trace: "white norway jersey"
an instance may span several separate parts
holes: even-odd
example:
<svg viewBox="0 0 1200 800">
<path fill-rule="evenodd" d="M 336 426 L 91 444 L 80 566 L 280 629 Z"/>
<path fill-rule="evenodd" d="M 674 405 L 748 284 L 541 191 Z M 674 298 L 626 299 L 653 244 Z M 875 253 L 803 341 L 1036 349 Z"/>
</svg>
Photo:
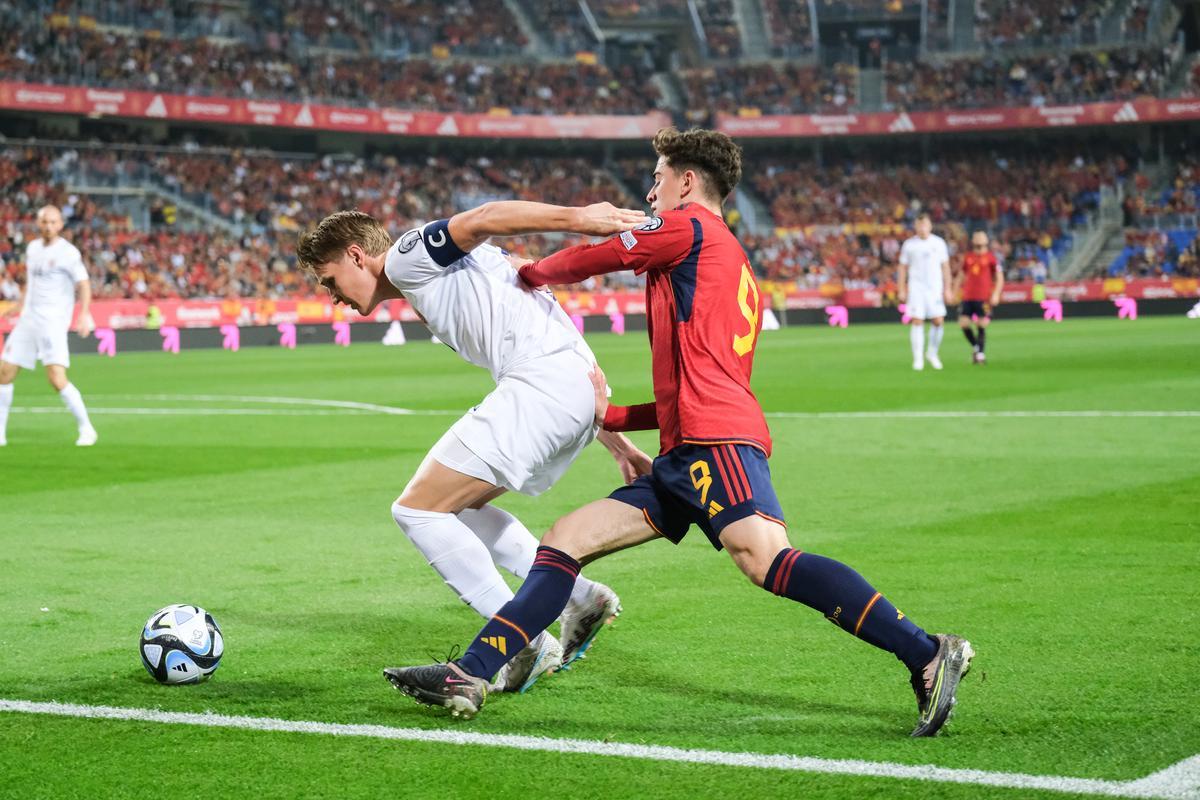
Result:
<svg viewBox="0 0 1200 800">
<path fill-rule="evenodd" d="M 900 262 L 908 266 L 908 288 L 933 290 L 940 293 L 944 291 L 942 264 L 949 261 L 948 247 L 943 239 L 935 234 L 925 239 L 914 236 L 905 241 L 901 249 Z"/>
<path fill-rule="evenodd" d="M 44 322 L 69 325 L 75 303 L 75 285 L 89 278 L 79 250 L 64 238 L 57 237 L 48 247 L 41 238 L 34 239 L 26 248 L 27 282 L 26 291 L 28 295 L 25 312 Z"/>
<path fill-rule="evenodd" d="M 487 369 L 497 381 L 508 369 L 530 358 L 575 349 L 595 361 L 581 335 L 549 291 L 526 288 L 500 248 L 485 243 L 465 254 L 450 238 L 447 220 L 439 220 L 408 232 L 392 245 L 386 256 L 385 274 L 425 321 L 431 332 L 468 362 Z"/>
</svg>

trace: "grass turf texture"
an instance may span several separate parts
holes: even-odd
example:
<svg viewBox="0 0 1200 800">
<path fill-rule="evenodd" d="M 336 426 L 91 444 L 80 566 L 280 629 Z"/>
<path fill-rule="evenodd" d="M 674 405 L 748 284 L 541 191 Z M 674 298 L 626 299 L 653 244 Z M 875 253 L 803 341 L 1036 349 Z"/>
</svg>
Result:
<svg viewBox="0 0 1200 800">
<path fill-rule="evenodd" d="M 587 571 L 620 591 L 627 612 L 578 668 L 544 681 L 526 696 L 495 696 L 479 719 L 463 725 L 403 698 L 380 678 L 382 666 L 424 662 L 472 636 L 481 622 L 443 586 L 389 518 L 389 504 L 453 417 L 353 413 L 306 416 L 95 415 L 101 444 L 78 450 L 66 411 L 13 414 L 0 460 L 0 697 L 352 723 L 511 733 L 1124 780 L 1137 778 L 1200 752 L 1200 614 L 1199 418 L 770 418 L 775 444 L 771 467 L 795 546 L 849 562 L 922 626 L 967 634 L 980 653 L 961 691 L 960 712 L 941 738 L 910 740 L 916 708 L 899 662 L 839 631 L 811 611 L 751 587 L 695 530 L 678 548 L 661 541 L 605 559 Z M 145 763 L 185 770 L 188 791 L 263 796 L 511 796 L 534 791 L 581 797 L 796 793 L 809 797 L 1026 796 L 1014 790 L 517 752 L 505 750 L 2 714 L 0 718 L 0 797 L 159 796 L 162 782 L 146 775 Z M 948 329 L 942 373 L 910 371 L 907 335 L 897 325 L 791 329 L 762 337 L 754 386 L 768 412 L 1200 410 L 1199 328 L 1188 319 L 1149 319 L 998 323 L 991 333 L 988 367 L 969 367 L 966 342 Z M 214 394 L 351 400 L 417 409 L 467 409 L 489 389 L 489 379 L 442 347 L 414 343 L 398 349 L 369 345 L 78 358 L 70 374 L 92 407 L 246 408 L 248 401 L 145 399 L 141 396 Z M 214 678 L 201 686 L 170 688 L 154 684 L 137 661 L 136 636 L 150 612 L 173 601 L 201 604 L 221 623 L 229 649 Z M 539 532 L 560 515 L 615 488 L 616 470 L 595 446 L 543 498 L 506 497 L 501 503 Z M 643 335 L 592 337 L 619 403 L 649 398 L 648 352 Z M 21 374 L 14 405 L 49 407 L 59 402 L 40 376 Z M 655 434 L 635 434 L 644 449 L 656 449 Z"/>
</svg>

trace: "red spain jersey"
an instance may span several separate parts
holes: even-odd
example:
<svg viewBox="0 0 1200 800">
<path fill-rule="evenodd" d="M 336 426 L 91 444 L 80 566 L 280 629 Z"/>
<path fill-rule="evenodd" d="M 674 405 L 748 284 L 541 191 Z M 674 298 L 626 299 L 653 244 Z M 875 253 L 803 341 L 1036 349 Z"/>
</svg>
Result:
<svg viewBox="0 0 1200 800">
<path fill-rule="evenodd" d="M 964 256 L 962 266 L 964 281 L 962 289 L 962 300 L 969 301 L 989 302 L 995 287 L 995 278 L 999 265 L 998 261 L 991 251 L 981 254 L 971 251 Z"/>
<path fill-rule="evenodd" d="M 655 404 L 611 409 L 605 427 L 614 430 L 635 430 L 658 426 L 663 454 L 684 443 L 704 444 L 730 442 L 750 444 L 770 455 L 771 441 L 764 415 L 750 385 L 755 348 L 762 323 L 763 300 L 746 254 L 722 219 L 698 204 L 686 204 L 652 219 L 641 227 L 598 244 L 572 247 L 522 268 L 519 273 L 529 284 L 573 283 L 598 274 L 630 269 L 646 276 L 647 315 L 652 357 Z"/>
</svg>

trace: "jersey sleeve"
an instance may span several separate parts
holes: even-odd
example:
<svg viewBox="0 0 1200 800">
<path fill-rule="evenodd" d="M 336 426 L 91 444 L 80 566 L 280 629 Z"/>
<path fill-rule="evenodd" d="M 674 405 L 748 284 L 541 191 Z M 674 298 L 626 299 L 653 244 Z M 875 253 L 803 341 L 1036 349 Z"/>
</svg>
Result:
<svg viewBox="0 0 1200 800">
<path fill-rule="evenodd" d="M 910 240 L 906 240 L 903 244 L 901 248 L 898 260 L 900 264 L 907 266 L 911 266 L 911 253 Z"/>
<path fill-rule="evenodd" d="M 597 244 L 571 247 L 521 268 L 520 273 L 523 280 L 532 286 L 575 283 L 596 275 L 625 270 L 633 270 L 639 274 L 654 269 L 670 269 L 682 262 L 693 249 L 698 250 L 703 239 L 700 222 L 683 211 L 668 211 L 636 228 Z"/>
<path fill-rule="evenodd" d="M 399 238 L 388 251 L 385 262 L 385 271 L 390 282 L 400 290 L 416 289 L 438 276 L 449 266 L 465 257 L 467 253 L 461 250 L 451 237 L 448 226 L 448 219 L 435 221 L 409 231 Z"/>
<path fill-rule="evenodd" d="M 83 262 L 81 252 L 75 247 L 71 248 L 72 256 L 68 266 L 73 283 L 88 281 L 90 277 Z"/>
</svg>

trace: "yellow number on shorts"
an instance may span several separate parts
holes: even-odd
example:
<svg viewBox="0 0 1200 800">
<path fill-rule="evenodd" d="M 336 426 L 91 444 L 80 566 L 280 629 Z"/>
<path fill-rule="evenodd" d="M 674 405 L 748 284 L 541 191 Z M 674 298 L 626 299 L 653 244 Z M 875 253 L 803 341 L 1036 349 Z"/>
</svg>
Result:
<svg viewBox="0 0 1200 800">
<path fill-rule="evenodd" d="M 740 309 L 749 326 L 749 332 L 744 335 L 733 337 L 733 349 L 738 356 L 743 356 L 753 349 L 758 329 L 759 317 L 759 291 L 755 280 L 748 264 L 743 263 L 738 290 L 738 301 Z"/>
<path fill-rule="evenodd" d="M 690 474 L 694 487 L 701 492 L 700 501 L 700 506 L 706 505 L 707 500 L 707 493 L 712 484 L 712 480 L 709 467 L 706 461 L 702 460 L 698 460 L 691 465 L 690 470 Z"/>
</svg>

